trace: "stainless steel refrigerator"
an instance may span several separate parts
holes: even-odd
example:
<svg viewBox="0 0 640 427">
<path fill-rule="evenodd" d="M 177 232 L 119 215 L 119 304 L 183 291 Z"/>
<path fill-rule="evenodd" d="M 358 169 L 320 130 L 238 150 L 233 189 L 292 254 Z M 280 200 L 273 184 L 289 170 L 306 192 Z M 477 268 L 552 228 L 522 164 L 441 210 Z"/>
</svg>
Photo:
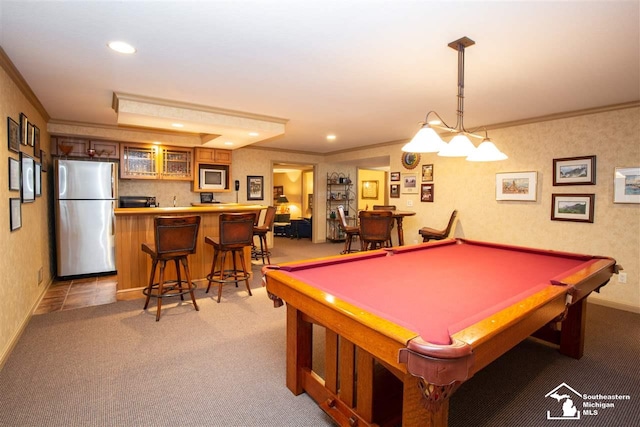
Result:
<svg viewBox="0 0 640 427">
<path fill-rule="evenodd" d="M 57 276 L 62 277 L 112 272 L 116 271 L 115 252 L 115 224 L 114 209 L 117 205 L 117 163 L 109 162 L 56 159 L 54 166 L 57 267 Z"/>
</svg>

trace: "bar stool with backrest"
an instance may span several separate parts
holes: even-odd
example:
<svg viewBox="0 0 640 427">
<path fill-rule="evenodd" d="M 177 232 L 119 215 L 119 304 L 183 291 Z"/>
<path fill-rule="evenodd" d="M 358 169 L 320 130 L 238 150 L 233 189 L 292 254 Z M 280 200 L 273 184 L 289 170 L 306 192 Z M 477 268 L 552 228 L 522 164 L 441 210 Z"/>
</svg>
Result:
<svg viewBox="0 0 640 427">
<path fill-rule="evenodd" d="M 456 217 L 457 215 L 457 210 L 454 210 L 451 215 L 448 223 L 445 229 L 439 230 L 427 227 L 424 227 L 419 230 L 419 234 L 423 237 L 423 242 L 427 242 L 430 240 L 441 240 L 447 238 L 450 233 Z"/>
<path fill-rule="evenodd" d="M 264 259 L 266 255 L 269 265 L 270 263 L 270 255 L 267 244 L 267 233 L 272 231 L 275 218 L 276 210 L 274 206 L 267 207 L 263 223 L 259 226 L 254 226 L 253 231 L 253 235 L 258 237 L 260 242 L 260 251 L 255 250 L 257 257 L 262 257 L 262 262 L 264 265 Z"/>
<path fill-rule="evenodd" d="M 157 298 L 157 306 L 156 321 L 160 320 L 162 302 L 163 298 L 179 296 L 184 301 L 184 294 L 189 293 L 195 309 L 199 311 L 193 291 L 197 286 L 192 283 L 188 265 L 188 255 L 195 253 L 198 232 L 201 220 L 200 216 L 160 216 L 154 218 L 154 243 L 145 243 L 141 245 L 142 250 L 151 256 L 152 262 L 149 284 L 142 292 L 147 296 L 144 307 L 146 311 L 151 297 Z M 175 261 L 177 280 L 169 284 L 165 283 L 165 271 L 166 261 Z M 182 284 L 180 264 L 183 268 L 186 280 L 186 287 Z M 154 283 L 156 268 L 160 264 L 159 278 L 158 282 Z"/>
<path fill-rule="evenodd" d="M 355 226 L 349 226 L 347 222 L 346 217 L 343 206 L 339 205 L 337 209 L 339 218 L 339 228 L 346 234 L 344 250 L 340 254 L 345 254 L 357 251 L 351 250 L 352 241 L 354 237 L 358 237 L 360 233 L 359 227 Z M 362 243 L 361 245 L 361 251 L 362 249 Z"/>
<path fill-rule="evenodd" d="M 218 289 L 217 302 L 220 302 L 223 284 L 234 282 L 237 288 L 239 281 L 245 281 L 248 293 L 252 295 L 249 282 L 250 272 L 247 268 L 244 255 L 244 248 L 253 246 L 253 232 L 256 213 L 222 213 L 219 218 L 219 236 L 217 240 L 213 237 L 205 236 L 205 243 L 213 246 L 214 254 L 210 273 L 207 277 L 208 283 L 206 293 L 208 293 L 212 283 L 218 283 Z M 227 257 L 230 253 L 232 259 L 231 262 L 232 268 L 224 268 L 228 265 Z M 239 257 L 242 269 L 237 268 L 236 257 Z"/>
<path fill-rule="evenodd" d="M 373 210 L 386 210 L 395 211 L 396 209 L 396 205 L 373 205 Z M 390 237 L 391 235 L 392 235 L 394 226 L 394 220 L 391 221 L 390 230 Z M 387 246 L 391 247 L 392 243 L 391 236 L 390 239 Z"/>
<path fill-rule="evenodd" d="M 366 211 L 359 212 L 359 226 L 362 249 L 367 250 L 385 247 L 389 247 L 391 229 L 390 225 L 393 220 L 393 216 L 391 210 L 378 210 Z"/>
</svg>

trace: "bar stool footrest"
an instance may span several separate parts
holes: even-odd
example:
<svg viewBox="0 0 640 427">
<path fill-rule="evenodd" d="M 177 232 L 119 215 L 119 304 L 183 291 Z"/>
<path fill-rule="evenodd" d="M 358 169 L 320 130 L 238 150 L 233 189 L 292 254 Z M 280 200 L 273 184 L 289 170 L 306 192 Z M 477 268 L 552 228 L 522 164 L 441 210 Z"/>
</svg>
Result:
<svg viewBox="0 0 640 427">
<path fill-rule="evenodd" d="M 207 274 L 206 278 L 209 282 L 222 283 L 236 283 L 250 279 L 250 273 L 246 273 L 240 270 L 224 270 L 222 279 L 221 277 L 220 279 L 221 273 L 220 271 L 216 271 L 212 274 Z"/>
<path fill-rule="evenodd" d="M 151 290 L 147 285 L 142 291 L 145 296 L 149 296 L 155 298 L 160 298 L 182 296 L 189 293 L 197 288 L 197 284 L 193 283 L 190 288 L 187 283 L 183 283 L 182 290 L 178 287 L 178 282 L 168 282 L 163 285 L 163 291 L 160 295 L 159 290 L 159 284 L 155 283 L 151 286 Z"/>
</svg>

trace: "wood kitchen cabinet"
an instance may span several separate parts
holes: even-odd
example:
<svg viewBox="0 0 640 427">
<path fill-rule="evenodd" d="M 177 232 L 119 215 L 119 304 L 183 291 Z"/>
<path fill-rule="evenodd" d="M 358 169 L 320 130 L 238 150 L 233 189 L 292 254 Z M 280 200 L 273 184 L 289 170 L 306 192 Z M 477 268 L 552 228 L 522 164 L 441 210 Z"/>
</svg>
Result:
<svg viewBox="0 0 640 427">
<path fill-rule="evenodd" d="M 193 180 L 193 150 L 189 148 L 151 145 L 136 144 L 124 144 L 121 146 L 120 163 L 120 178 L 127 179 L 149 179 L 182 180 L 189 181 Z"/>
<path fill-rule="evenodd" d="M 231 169 L 232 157 L 232 151 L 230 150 L 195 147 L 195 160 L 193 184 L 193 192 L 227 192 L 232 191 L 230 183 L 232 183 Z M 221 169 L 225 171 L 227 188 L 221 190 L 201 189 L 199 184 L 200 176 L 200 168 L 206 168 Z"/>
<path fill-rule="evenodd" d="M 91 140 L 85 138 L 58 136 L 51 136 L 52 145 L 51 143 L 52 154 L 63 157 L 85 158 L 89 158 L 88 149 L 95 149 L 95 158 L 112 159 L 119 160 L 119 153 L 120 143 L 115 141 Z"/>
<path fill-rule="evenodd" d="M 59 136 L 51 136 L 51 150 L 53 155 L 64 157 L 88 157 L 87 151 L 90 147 L 90 142 L 88 139 Z"/>
<path fill-rule="evenodd" d="M 196 148 L 196 162 L 200 163 L 211 164 L 231 164 L 232 158 L 231 150 L 214 149 L 206 148 Z"/>
</svg>

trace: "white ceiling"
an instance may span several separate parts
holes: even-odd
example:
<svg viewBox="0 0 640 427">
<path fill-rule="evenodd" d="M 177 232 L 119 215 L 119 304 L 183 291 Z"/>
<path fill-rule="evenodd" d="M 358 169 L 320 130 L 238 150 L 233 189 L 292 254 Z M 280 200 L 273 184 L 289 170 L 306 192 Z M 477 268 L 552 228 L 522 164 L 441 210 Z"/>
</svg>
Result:
<svg viewBox="0 0 640 427">
<path fill-rule="evenodd" d="M 260 146 L 323 153 L 412 137 L 428 110 L 435 110 L 450 124 L 455 123 L 457 80 L 457 54 L 446 44 L 466 35 L 477 43 L 466 51 L 465 124 L 467 128 L 640 100 L 640 14 L 638 1 L 464 2 L 389 0 L 367 1 L 331 0 L 197 1 L 69 1 L 61 2 L 0 0 L 0 44 L 54 120 L 117 126 L 117 116 L 111 104 L 115 92 L 287 119 L 285 134 L 256 144 Z M 108 50 L 106 45 L 111 40 L 126 40 L 138 49 L 131 57 Z M 325 140 L 330 132 L 338 137 L 332 142 Z M 508 154 L 510 148 L 495 142 Z"/>
</svg>

